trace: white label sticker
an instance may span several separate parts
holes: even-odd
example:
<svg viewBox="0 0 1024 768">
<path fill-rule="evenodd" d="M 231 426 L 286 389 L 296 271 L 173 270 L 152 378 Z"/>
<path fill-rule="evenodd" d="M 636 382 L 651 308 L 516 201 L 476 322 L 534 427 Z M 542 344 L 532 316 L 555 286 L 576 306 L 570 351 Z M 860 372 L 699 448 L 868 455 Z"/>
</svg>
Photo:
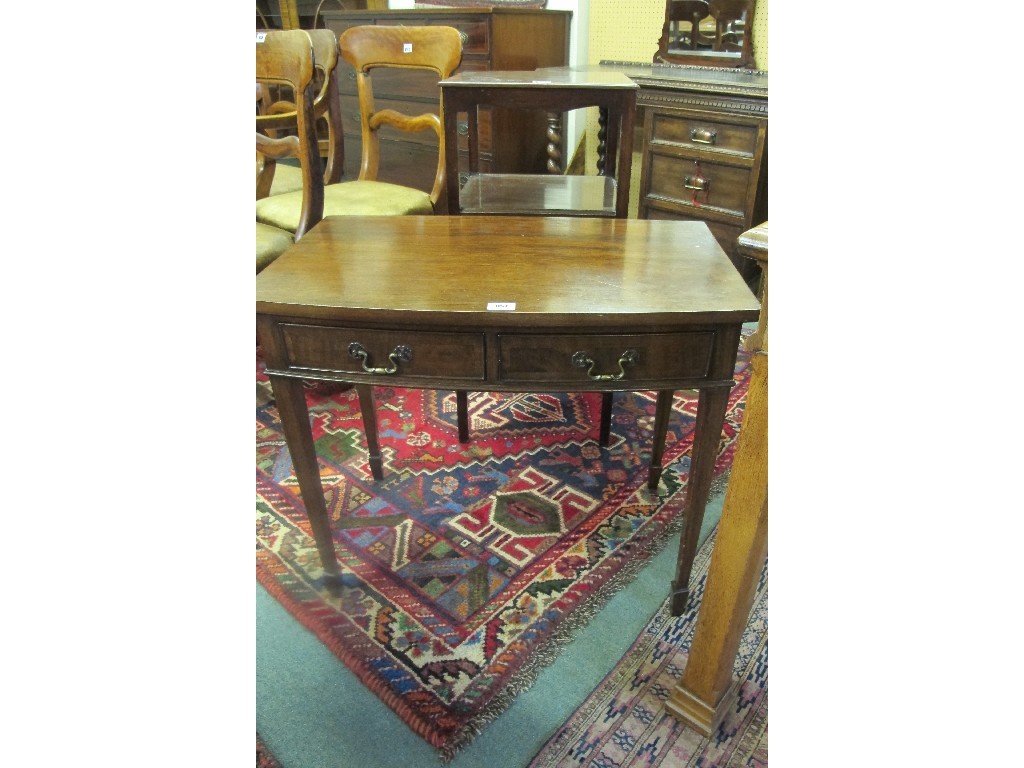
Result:
<svg viewBox="0 0 1024 768">
<path fill-rule="evenodd" d="M 265 41 L 267 32 L 262 31 L 256 33 L 256 43 L 261 43 Z"/>
<path fill-rule="evenodd" d="M 487 311 L 514 311 L 516 308 L 516 302 L 488 302 L 487 307 Z"/>
<path fill-rule="evenodd" d="M 413 47 L 412 43 L 403 43 L 403 52 L 406 53 L 411 53 L 413 49 Z"/>
</svg>

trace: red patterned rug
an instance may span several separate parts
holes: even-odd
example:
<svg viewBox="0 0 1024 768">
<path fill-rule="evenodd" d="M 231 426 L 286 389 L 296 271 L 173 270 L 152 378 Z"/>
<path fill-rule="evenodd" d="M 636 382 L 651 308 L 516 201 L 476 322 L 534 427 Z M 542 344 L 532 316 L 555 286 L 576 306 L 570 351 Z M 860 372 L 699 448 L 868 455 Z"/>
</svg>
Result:
<svg viewBox="0 0 1024 768">
<path fill-rule="evenodd" d="M 257 579 L 266 589 L 309 629 L 411 728 L 448 759 L 514 700 L 580 625 L 656 553 L 680 523 L 696 407 L 696 392 L 677 392 L 666 444 L 663 474 L 657 495 L 647 491 L 646 480 L 655 404 L 654 392 L 617 393 L 613 409 L 611 446 L 603 450 L 597 443 L 601 397 L 597 394 L 470 393 L 471 443 L 458 442 L 454 392 L 378 387 L 375 391 L 385 479 L 376 483 L 370 477 L 356 393 L 307 388 L 307 398 L 344 587 L 338 597 L 327 590 L 262 361 L 257 358 Z M 722 473 L 731 461 L 749 376 L 746 353 L 740 353 L 715 473 Z"/>
</svg>

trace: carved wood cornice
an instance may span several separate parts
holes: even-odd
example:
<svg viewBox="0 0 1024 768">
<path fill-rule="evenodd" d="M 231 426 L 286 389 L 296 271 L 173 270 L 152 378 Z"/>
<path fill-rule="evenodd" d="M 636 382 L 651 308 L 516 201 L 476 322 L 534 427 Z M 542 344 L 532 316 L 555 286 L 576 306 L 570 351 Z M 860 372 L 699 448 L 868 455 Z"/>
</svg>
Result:
<svg viewBox="0 0 1024 768">
<path fill-rule="evenodd" d="M 603 60 L 599 66 L 619 69 L 641 87 L 637 101 L 638 105 L 689 105 L 766 116 L 768 92 L 767 73 L 763 71 L 679 64 L 645 64 L 631 62 Z"/>
<path fill-rule="evenodd" d="M 767 76 L 769 72 L 760 70 L 731 67 L 713 67 L 709 66 L 663 62 L 655 62 L 654 65 L 661 69 L 665 69 L 700 72 L 719 72 L 735 74 L 740 73 L 755 76 Z M 651 63 L 611 60 L 601 60 L 599 65 L 604 66 L 631 67 L 652 67 Z"/>
<path fill-rule="evenodd" d="M 695 96 L 680 93 L 678 83 L 672 84 L 673 92 L 669 94 L 663 94 L 647 90 L 647 83 L 643 83 L 637 99 L 638 106 L 690 106 L 706 109 L 716 109 L 749 114 L 766 117 L 768 113 L 768 106 L 767 101 L 741 101 L 724 98 L 718 99 Z M 703 89 L 699 88 L 692 88 L 697 91 L 706 91 L 710 94 L 718 95 L 721 89 L 715 88 Z M 688 83 L 687 90 L 691 89 Z"/>
</svg>

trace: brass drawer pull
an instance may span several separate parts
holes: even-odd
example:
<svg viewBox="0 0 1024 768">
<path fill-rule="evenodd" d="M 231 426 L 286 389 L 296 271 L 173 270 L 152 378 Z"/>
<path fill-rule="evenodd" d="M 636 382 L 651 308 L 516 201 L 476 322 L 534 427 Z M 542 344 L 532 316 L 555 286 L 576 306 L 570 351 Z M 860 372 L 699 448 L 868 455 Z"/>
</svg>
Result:
<svg viewBox="0 0 1024 768">
<path fill-rule="evenodd" d="M 590 358 L 587 352 L 581 350 L 574 353 L 572 357 L 572 364 L 578 368 L 586 368 L 588 377 L 594 381 L 617 381 L 622 379 L 625 374 L 625 366 L 637 364 L 639 358 L 639 354 L 636 350 L 630 349 L 622 353 L 618 360 L 619 374 L 595 374 L 592 372 L 595 364 L 594 360 Z"/>
<path fill-rule="evenodd" d="M 467 136 L 469 132 L 469 127 L 467 121 L 457 121 L 457 133 L 463 136 Z"/>
<path fill-rule="evenodd" d="M 699 128 L 692 128 L 690 132 L 690 137 L 692 142 L 712 145 L 716 144 L 717 136 L 717 131 L 713 129 Z"/>
<path fill-rule="evenodd" d="M 365 348 L 359 342 L 351 342 L 348 348 L 349 356 L 355 359 L 361 359 L 362 370 L 366 373 L 380 375 L 390 375 L 396 373 L 398 369 L 398 362 L 411 362 L 412 352 L 410 347 L 403 345 L 396 346 L 394 350 L 388 356 L 392 366 L 385 368 L 376 368 L 368 367 L 367 362 L 369 355 Z"/>
<path fill-rule="evenodd" d="M 684 177 L 684 188 L 704 192 L 706 193 L 710 191 L 711 180 L 698 175 L 688 175 Z"/>
<path fill-rule="evenodd" d="M 469 42 L 469 34 L 463 30 L 459 30 L 459 34 L 462 45 L 464 48 Z"/>
</svg>

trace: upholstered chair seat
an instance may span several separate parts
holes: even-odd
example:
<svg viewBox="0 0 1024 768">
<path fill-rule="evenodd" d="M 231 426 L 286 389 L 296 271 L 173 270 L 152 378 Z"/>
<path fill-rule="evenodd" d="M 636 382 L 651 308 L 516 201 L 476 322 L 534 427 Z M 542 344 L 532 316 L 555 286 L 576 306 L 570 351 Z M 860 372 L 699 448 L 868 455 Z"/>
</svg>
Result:
<svg viewBox="0 0 1024 768">
<path fill-rule="evenodd" d="M 462 41 L 458 30 L 445 26 L 421 26 L 401 27 L 362 25 L 348 29 L 332 43 L 330 30 L 310 30 L 318 63 L 324 74 L 320 116 L 327 129 L 323 216 L 360 216 L 429 215 L 443 212 L 442 196 L 445 189 L 444 139 L 439 99 L 434 111 L 411 116 L 389 107 L 378 109 L 374 102 L 370 72 L 392 68 L 425 70 L 439 80 L 450 76 L 462 59 Z M 438 152 L 435 176 L 429 191 L 378 180 L 380 162 L 379 131 L 386 126 L 399 131 L 432 133 L 437 137 Z M 344 152 L 336 65 L 339 54 L 353 67 L 357 86 L 362 144 L 358 179 L 341 181 Z M 293 232 L 299 222 L 302 193 L 297 189 L 286 191 L 292 172 L 279 163 L 268 196 L 256 195 L 256 222 Z M 282 103 L 268 107 L 268 117 L 260 118 L 267 127 L 283 128 L 291 114 L 284 111 L 290 105 Z"/>
<path fill-rule="evenodd" d="M 386 182 L 363 180 L 352 181 L 325 186 L 323 216 L 345 215 L 430 215 L 434 212 L 429 193 L 419 190 Z M 291 231 L 297 226 L 302 195 L 301 191 L 282 194 L 273 194 L 256 202 L 256 222 Z"/>
<path fill-rule="evenodd" d="M 289 231 L 257 222 L 256 227 L 256 272 L 258 273 L 271 263 L 294 243 L 294 235 Z"/>
<path fill-rule="evenodd" d="M 298 191 L 301 195 L 302 185 L 302 175 L 301 168 L 283 163 L 278 163 L 274 175 L 269 194 L 275 195 Z"/>
</svg>

